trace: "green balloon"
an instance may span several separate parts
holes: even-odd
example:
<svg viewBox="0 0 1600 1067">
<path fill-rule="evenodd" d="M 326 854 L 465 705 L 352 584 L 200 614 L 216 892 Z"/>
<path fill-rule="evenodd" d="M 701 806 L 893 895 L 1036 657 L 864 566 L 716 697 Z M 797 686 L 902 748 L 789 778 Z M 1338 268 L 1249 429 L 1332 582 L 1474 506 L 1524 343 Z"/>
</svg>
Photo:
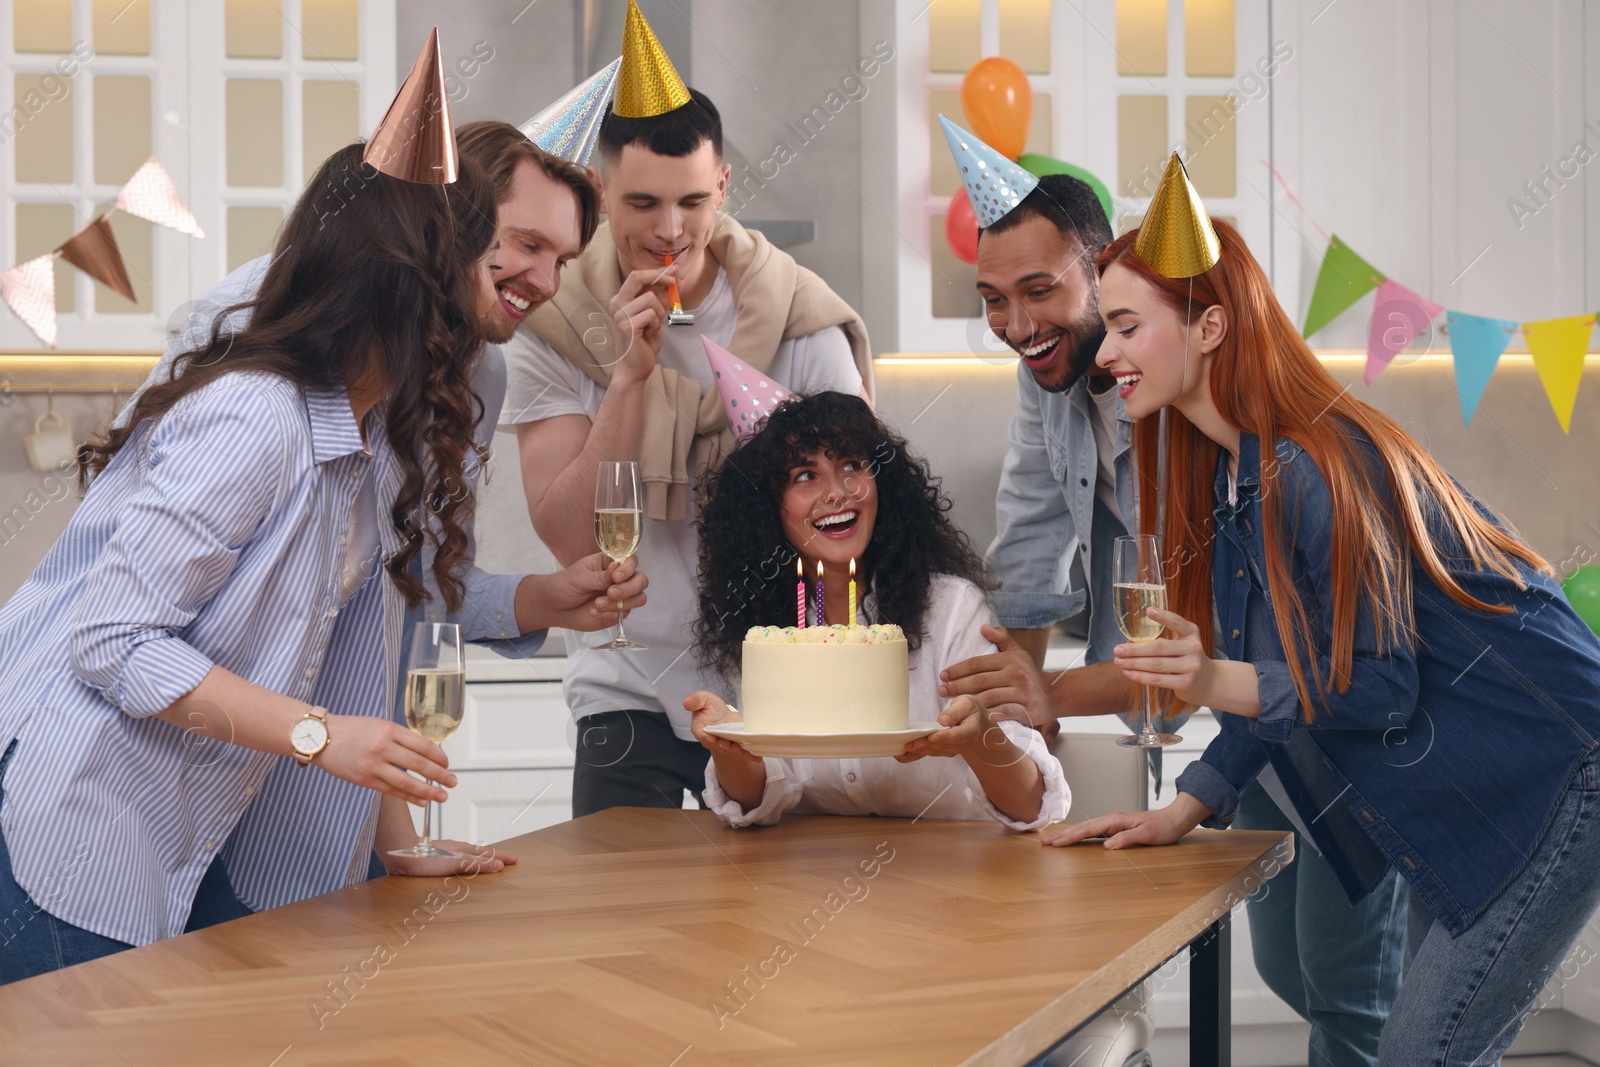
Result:
<svg viewBox="0 0 1600 1067">
<path fill-rule="evenodd" d="M 1600 635 L 1600 566 L 1592 565 L 1579 568 L 1562 583 L 1562 589 L 1575 611 L 1596 633 Z"/>
<path fill-rule="evenodd" d="M 1025 153 L 1017 158 L 1016 163 L 1038 178 L 1050 174 L 1066 174 L 1086 182 L 1093 190 L 1100 201 L 1108 220 L 1114 221 L 1114 210 L 1111 196 L 1108 189 L 1100 179 L 1082 167 L 1037 153 Z"/>
</svg>

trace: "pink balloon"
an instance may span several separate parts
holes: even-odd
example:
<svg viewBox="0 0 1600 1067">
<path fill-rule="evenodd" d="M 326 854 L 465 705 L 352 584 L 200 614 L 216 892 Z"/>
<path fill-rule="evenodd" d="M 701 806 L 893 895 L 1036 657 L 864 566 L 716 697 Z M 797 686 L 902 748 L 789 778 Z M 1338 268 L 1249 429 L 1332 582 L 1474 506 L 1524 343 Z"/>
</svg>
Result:
<svg viewBox="0 0 1600 1067">
<path fill-rule="evenodd" d="M 959 260 L 971 264 L 976 264 L 979 230 L 976 216 L 964 188 L 957 191 L 951 198 L 945 218 L 945 233 L 948 245 Z"/>
</svg>

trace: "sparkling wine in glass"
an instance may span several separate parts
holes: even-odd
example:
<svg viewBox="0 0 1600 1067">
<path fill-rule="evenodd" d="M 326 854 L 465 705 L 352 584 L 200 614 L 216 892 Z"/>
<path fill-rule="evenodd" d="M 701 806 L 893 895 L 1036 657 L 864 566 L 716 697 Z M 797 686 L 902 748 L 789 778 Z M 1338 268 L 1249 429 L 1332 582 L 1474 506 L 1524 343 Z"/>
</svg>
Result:
<svg viewBox="0 0 1600 1067">
<path fill-rule="evenodd" d="M 614 562 L 620 564 L 636 551 L 642 535 L 642 509 L 638 465 L 635 461 L 607 462 L 598 464 L 595 503 L 595 521 L 596 539 L 601 551 Z M 617 636 L 611 641 L 595 647 L 600 650 L 642 650 L 648 647 L 629 640 L 623 628 L 621 606 L 619 602 Z"/>
<path fill-rule="evenodd" d="M 1166 592 L 1157 539 L 1152 536 L 1123 536 L 1115 539 L 1113 559 L 1113 590 L 1118 626 L 1129 642 L 1146 642 L 1160 638 L 1164 626 L 1147 615 L 1150 608 L 1166 609 Z M 1131 747 L 1158 747 L 1174 744 L 1182 739 L 1177 735 L 1154 730 L 1150 688 L 1143 685 L 1143 727 L 1138 733 L 1117 738 L 1119 744 Z"/>
<path fill-rule="evenodd" d="M 442 743 L 455 733 L 461 722 L 464 711 L 465 681 L 460 628 L 457 624 L 421 622 L 414 626 L 408 655 L 404 697 L 404 710 L 408 728 L 435 743 Z M 431 841 L 431 814 L 436 802 L 429 800 L 425 806 L 422 839 L 412 847 L 391 851 L 389 855 L 411 857 L 455 857 L 461 855 L 439 847 Z"/>
</svg>

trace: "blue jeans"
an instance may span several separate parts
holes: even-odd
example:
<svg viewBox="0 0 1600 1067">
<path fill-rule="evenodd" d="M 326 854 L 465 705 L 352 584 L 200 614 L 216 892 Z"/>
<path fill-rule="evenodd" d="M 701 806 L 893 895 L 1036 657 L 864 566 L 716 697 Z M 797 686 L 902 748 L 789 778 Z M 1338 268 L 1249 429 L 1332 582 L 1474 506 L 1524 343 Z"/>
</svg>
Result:
<svg viewBox="0 0 1600 1067">
<path fill-rule="evenodd" d="M 1330 866 L 1299 833 L 1295 834 L 1295 860 L 1246 903 L 1256 968 L 1270 989 L 1309 1023 L 1308 1058 L 1309 1067 L 1376 1067 L 1384 1024 L 1400 986 L 1406 929 L 1406 883 L 1392 870 L 1359 905 L 1352 906 Z M 1261 786 L 1253 782 L 1241 793 L 1235 827 L 1292 831 L 1293 825 Z"/>
<path fill-rule="evenodd" d="M 1387 1067 L 1493 1067 L 1520 1031 L 1533 1004 L 1600 905 L 1600 755 L 1590 755 L 1567 790 L 1542 838 L 1535 844 L 1528 863 L 1466 930 L 1453 939 L 1413 893 L 1410 906 L 1405 980 L 1383 1035 L 1379 1062 Z"/>
<path fill-rule="evenodd" d="M 4 835 L 0 832 L 0 985 L 34 976 L 132 948 L 131 944 L 105 937 L 56 918 L 31 899 L 14 878 Z M 235 897 L 222 863 L 214 859 L 200 882 L 184 932 L 189 932 L 252 913 Z M 0 759 L 0 808 L 4 801 L 3 781 L 5 768 L 17 746 L 14 740 Z"/>
</svg>

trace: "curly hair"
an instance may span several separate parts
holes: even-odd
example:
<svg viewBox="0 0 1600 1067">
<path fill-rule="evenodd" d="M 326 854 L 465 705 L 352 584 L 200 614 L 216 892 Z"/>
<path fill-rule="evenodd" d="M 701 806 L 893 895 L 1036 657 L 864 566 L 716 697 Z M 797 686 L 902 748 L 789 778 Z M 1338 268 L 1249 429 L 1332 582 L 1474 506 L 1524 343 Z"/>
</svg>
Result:
<svg viewBox="0 0 1600 1067">
<path fill-rule="evenodd" d="M 878 490 L 877 516 L 861 575 L 875 598 L 875 621 L 901 625 L 913 650 L 926 638 L 933 576 L 943 574 L 957 576 L 985 589 L 995 588 L 980 554 L 947 514 L 952 506 L 924 461 L 910 452 L 906 441 L 879 421 L 865 401 L 851 394 L 825 392 L 784 402 L 702 482 L 699 491 L 699 609 L 693 632 L 700 662 L 731 680 L 739 675 L 742 640 L 750 625 L 774 625 L 795 616 L 793 565 L 798 552 L 788 539 L 780 516 L 781 498 L 792 468 L 812 453 L 859 459 Z"/>
<path fill-rule="evenodd" d="M 207 343 L 175 359 L 170 376 L 144 390 L 123 422 L 79 450 L 79 483 L 86 489 L 148 420 L 159 420 L 182 399 L 232 371 L 266 370 L 305 387 L 341 389 L 374 373 L 386 386 L 379 408 L 403 478 L 390 515 L 403 547 L 386 562 L 388 574 L 413 608 L 429 596 L 421 578 L 408 569 L 428 538 L 434 546 L 433 575 L 449 611 L 460 608 L 475 496 L 465 472 L 469 448 L 479 464 L 487 459 L 472 437 L 485 409 L 470 382 L 485 343 L 480 309 L 482 259 L 495 235 L 496 213 L 493 186 L 481 167 L 463 155 L 456 183 L 438 187 L 387 177 L 362 161 L 363 145 L 353 144 L 333 153 L 316 172 L 284 225 L 256 298 L 227 309 L 216 318 Z M 248 311 L 249 323 L 236 333 L 226 328 L 234 313 Z"/>
</svg>

